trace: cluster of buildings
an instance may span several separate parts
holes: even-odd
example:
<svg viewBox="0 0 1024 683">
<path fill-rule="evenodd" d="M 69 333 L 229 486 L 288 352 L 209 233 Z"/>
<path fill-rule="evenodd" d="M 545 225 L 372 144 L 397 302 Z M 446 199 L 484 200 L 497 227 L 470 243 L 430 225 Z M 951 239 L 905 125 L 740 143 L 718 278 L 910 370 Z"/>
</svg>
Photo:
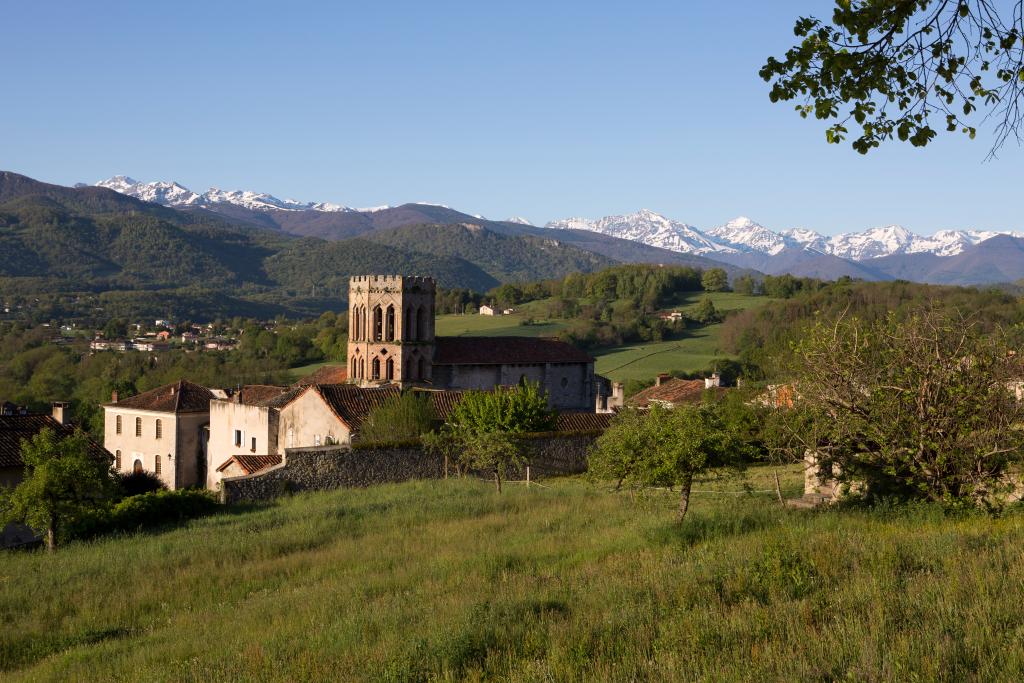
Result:
<svg viewBox="0 0 1024 683">
<path fill-rule="evenodd" d="M 465 390 L 487 390 L 524 382 L 538 383 L 564 426 L 590 424 L 580 415 L 609 415 L 622 400 L 622 388 L 595 374 L 593 357 L 571 345 L 556 340 L 524 337 L 436 337 L 434 330 L 436 284 L 431 278 L 396 276 L 353 276 L 349 294 L 349 340 L 345 366 L 328 366 L 290 387 L 250 385 L 229 392 L 208 388 L 184 380 L 121 400 L 116 394 L 105 406 L 104 447 L 113 454 L 118 471 L 149 471 L 171 488 L 199 486 L 215 489 L 224 477 L 249 474 L 280 463 L 289 448 L 350 444 L 358 439 L 360 426 L 374 408 L 408 390 L 428 396 L 440 420 L 446 418 Z M 592 426 L 605 425 L 607 417 L 591 419 Z"/>
<path fill-rule="evenodd" d="M 379 275 L 351 277 L 349 296 L 349 341 L 344 365 L 326 366 L 291 386 L 248 385 L 229 390 L 211 388 L 183 380 L 125 398 L 115 392 L 104 406 L 104 444 L 93 444 L 98 454 L 111 458 L 117 472 L 151 472 L 169 488 L 200 487 L 216 490 L 224 478 L 254 474 L 286 461 L 288 449 L 351 444 L 359 440 L 361 426 L 374 409 L 410 390 L 427 396 L 439 420 L 445 420 L 467 390 L 487 390 L 528 382 L 538 384 L 558 414 L 557 430 L 568 433 L 601 431 L 624 402 L 622 386 L 596 374 L 593 357 L 569 344 L 551 339 L 527 337 L 439 337 L 435 335 L 435 283 L 431 278 Z M 47 427 L 70 433 L 66 404 L 55 404 L 52 415 L 32 415 L 5 403 L 0 416 L 0 485 L 14 485 L 21 479 L 20 441 Z M 630 402 L 642 407 L 658 403 L 669 405 L 699 400 L 705 390 L 723 391 L 717 376 L 704 380 L 683 380 L 661 375 L 654 386 L 636 395 Z"/>
<path fill-rule="evenodd" d="M 90 351 L 116 351 L 121 352 L 132 351 L 159 352 L 168 350 L 172 344 L 179 343 L 184 347 L 211 350 L 234 350 L 238 344 L 237 339 L 211 334 L 211 326 L 203 327 L 194 325 L 177 336 L 171 329 L 173 325 L 170 320 L 155 320 L 155 327 L 163 329 L 147 332 L 137 337 L 129 339 L 106 339 L 99 332 L 90 343 Z M 136 325 L 137 330 L 142 325 Z"/>
</svg>

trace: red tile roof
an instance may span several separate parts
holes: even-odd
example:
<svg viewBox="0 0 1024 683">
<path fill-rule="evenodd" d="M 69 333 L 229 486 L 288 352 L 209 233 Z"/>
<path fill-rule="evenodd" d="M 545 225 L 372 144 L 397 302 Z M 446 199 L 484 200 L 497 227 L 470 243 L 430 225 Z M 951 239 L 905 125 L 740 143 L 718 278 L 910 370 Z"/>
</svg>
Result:
<svg viewBox="0 0 1024 683">
<path fill-rule="evenodd" d="M 670 378 L 655 386 L 642 390 L 629 399 L 628 403 L 641 407 L 647 407 L 653 402 L 673 404 L 696 403 L 701 401 L 704 395 L 705 383 L 703 379 L 687 380 L 675 378 Z M 716 387 L 715 392 L 720 393 L 725 389 Z"/>
<path fill-rule="evenodd" d="M 255 473 L 267 468 L 275 466 L 282 462 L 281 456 L 276 454 L 261 455 L 242 454 L 233 456 L 217 468 L 218 473 L 224 471 L 233 463 L 237 463 L 242 470 L 246 475 Z"/>
<path fill-rule="evenodd" d="M 308 386 L 316 384 L 326 385 L 331 384 L 341 384 L 346 382 L 348 378 L 347 373 L 347 368 L 342 365 L 325 365 L 296 382 L 293 386 Z"/>
<path fill-rule="evenodd" d="M 216 397 L 208 388 L 185 380 L 180 380 L 175 383 L 166 385 L 120 400 L 116 403 L 109 403 L 104 405 L 162 412 L 185 413 L 209 412 L 209 401 Z"/>
<path fill-rule="evenodd" d="M 69 436 L 74 433 L 73 427 L 61 424 L 50 415 L 28 414 L 30 415 L 0 415 L 0 467 L 20 467 L 24 464 L 21 455 L 21 440 L 30 439 L 45 428 L 50 427 L 59 434 Z M 89 439 L 90 452 L 95 456 L 101 458 L 112 459 L 111 455 L 102 446 Z"/>
<path fill-rule="evenodd" d="M 387 385 L 378 387 L 362 388 L 348 384 L 335 384 L 333 385 L 314 385 L 313 390 L 317 391 L 335 414 L 353 431 L 357 431 L 365 419 L 373 409 L 383 404 L 390 399 L 398 398 L 401 394 L 400 388 L 396 385 Z"/>
<path fill-rule="evenodd" d="M 556 431 L 562 433 L 601 432 L 608 428 L 614 415 L 609 413 L 559 412 L 556 418 Z"/>
<path fill-rule="evenodd" d="M 455 407 L 462 399 L 465 392 L 460 390 L 438 390 L 414 389 L 416 392 L 428 395 L 436 415 L 438 419 L 444 421 L 450 416 Z"/>
<path fill-rule="evenodd" d="M 587 363 L 595 361 L 590 355 L 570 344 L 553 339 L 528 337 L 437 337 L 435 345 L 434 365 L 445 365 L 533 364 L 538 363 Z"/>
<path fill-rule="evenodd" d="M 239 403 L 250 405 L 262 405 L 284 393 L 288 390 L 287 388 L 273 385 L 244 385 L 238 392 Z"/>
</svg>

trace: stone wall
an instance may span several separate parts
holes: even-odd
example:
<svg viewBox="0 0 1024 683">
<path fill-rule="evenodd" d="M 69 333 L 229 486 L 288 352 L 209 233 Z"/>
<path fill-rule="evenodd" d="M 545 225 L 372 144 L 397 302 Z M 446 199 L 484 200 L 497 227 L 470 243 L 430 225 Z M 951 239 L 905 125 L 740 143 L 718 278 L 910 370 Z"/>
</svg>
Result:
<svg viewBox="0 0 1024 683">
<path fill-rule="evenodd" d="M 252 475 L 222 479 L 221 484 L 221 500 L 226 503 L 269 500 L 290 492 L 324 490 L 345 487 L 360 487 L 418 479 L 444 478 L 444 459 L 425 451 L 418 445 L 363 447 L 336 446 L 286 449 L 284 463 Z M 527 442 L 530 455 L 531 478 L 586 472 L 588 452 L 596 437 L 592 435 L 544 436 L 530 437 Z M 508 479 L 519 479 L 525 477 L 525 471 L 508 472 Z M 454 474 L 454 462 L 450 468 Z"/>
</svg>

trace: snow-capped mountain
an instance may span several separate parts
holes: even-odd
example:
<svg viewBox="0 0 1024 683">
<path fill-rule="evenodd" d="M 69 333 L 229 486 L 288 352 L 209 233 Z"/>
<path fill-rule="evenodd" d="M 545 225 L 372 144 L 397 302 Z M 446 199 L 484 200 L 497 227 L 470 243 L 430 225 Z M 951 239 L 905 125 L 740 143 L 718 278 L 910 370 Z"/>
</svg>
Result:
<svg viewBox="0 0 1024 683">
<path fill-rule="evenodd" d="M 644 209 L 632 214 L 609 216 L 597 219 L 573 218 L 551 221 L 545 228 L 586 230 L 682 253 L 707 256 L 747 267 L 768 257 L 785 255 L 787 263 L 794 258 L 811 258 L 815 255 L 833 256 L 852 261 L 862 261 L 903 254 L 931 254 L 942 257 L 956 256 L 970 248 L 999 235 L 1024 237 L 1024 233 L 1006 231 L 942 230 L 926 236 L 916 234 L 899 225 L 891 225 L 828 237 L 805 227 L 774 231 L 742 215 L 720 226 L 703 231 L 695 227 L 649 210 Z M 256 211 L 304 211 L 369 214 L 392 208 L 387 206 L 359 208 L 324 202 L 304 202 L 246 190 L 229 191 L 213 188 L 199 194 L 176 182 L 141 182 L 125 175 L 118 175 L 95 184 L 139 199 L 172 207 L 198 207 L 211 208 L 237 206 Z M 517 216 L 508 219 L 508 223 L 534 225 L 528 219 Z M 451 208 L 441 204 L 416 202 L 424 206 Z"/>
<path fill-rule="evenodd" d="M 856 261 L 862 261 L 900 254 L 928 253 L 943 257 L 958 255 L 968 248 L 998 235 L 1024 236 L 1020 233 L 1005 231 L 943 230 L 928 236 L 918 235 L 899 225 L 878 227 L 855 233 L 846 233 L 829 237 L 803 227 L 775 232 L 742 215 L 721 226 L 704 231 L 647 210 L 633 214 L 595 219 L 571 218 L 549 222 L 545 227 L 554 228 L 590 230 L 680 252 L 716 256 L 732 262 L 746 254 L 776 256 L 787 250 L 798 250 Z"/>
<path fill-rule="evenodd" d="M 789 243 L 793 244 L 805 250 L 823 253 L 828 253 L 829 243 L 828 238 L 815 231 L 804 228 L 792 228 L 778 233 Z"/>
<path fill-rule="evenodd" d="M 790 245 L 783 235 L 772 231 L 744 216 L 740 216 L 719 227 L 707 231 L 707 235 L 713 238 L 720 243 L 728 245 L 741 251 L 753 251 L 773 255 L 777 254 Z"/>
<path fill-rule="evenodd" d="M 216 188 L 211 188 L 200 195 L 177 183 L 161 181 L 145 183 L 137 181 L 127 176 L 119 175 L 95 184 L 139 199 L 173 207 L 206 206 L 217 204 L 231 204 L 254 210 L 264 211 L 269 210 L 340 212 L 356 210 L 337 204 L 318 202 L 302 202 L 291 199 L 279 199 L 270 194 L 239 190 L 227 191 Z"/>
<path fill-rule="evenodd" d="M 860 233 L 853 233 L 837 235 L 829 240 L 828 253 L 839 257 L 857 261 L 891 255 L 905 253 L 914 240 L 915 235 L 898 224 L 883 227 L 873 228 Z"/>
<path fill-rule="evenodd" d="M 642 243 L 683 253 L 689 253 L 701 255 L 715 253 L 734 253 L 737 249 L 716 241 L 687 224 L 669 219 L 650 210 L 644 209 L 636 213 L 617 216 L 609 216 L 595 220 L 578 217 L 549 222 L 545 227 L 555 229 L 566 229 L 587 230 Z"/>
</svg>

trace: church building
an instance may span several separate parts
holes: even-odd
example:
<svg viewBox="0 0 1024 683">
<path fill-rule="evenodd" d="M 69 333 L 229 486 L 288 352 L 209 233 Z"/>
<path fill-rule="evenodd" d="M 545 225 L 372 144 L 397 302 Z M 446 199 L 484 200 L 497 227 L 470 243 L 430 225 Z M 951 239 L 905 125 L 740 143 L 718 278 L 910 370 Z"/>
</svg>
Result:
<svg viewBox="0 0 1024 683">
<path fill-rule="evenodd" d="M 366 275 L 351 277 L 349 291 L 349 337 L 347 359 L 349 380 L 361 386 L 391 384 L 461 390 L 513 385 L 523 380 L 536 383 L 547 393 L 552 408 L 565 411 L 594 411 L 601 384 L 594 372 L 594 358 L 569 344 L 557 340 L 529 337 L 436 337 L 434 324 L 436 285 L 432 278 L 395 275 Z"/>
</svg>

